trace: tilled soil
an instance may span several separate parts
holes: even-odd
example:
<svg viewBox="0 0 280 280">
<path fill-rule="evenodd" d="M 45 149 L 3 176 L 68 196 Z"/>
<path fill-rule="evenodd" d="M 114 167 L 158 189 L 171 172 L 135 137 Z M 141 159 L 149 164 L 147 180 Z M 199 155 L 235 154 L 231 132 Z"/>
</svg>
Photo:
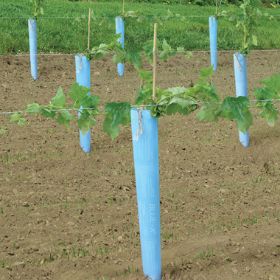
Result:
<svg viewBox="0 0 280 280">
<path fill-rule="evenodd" d="M 0 280 L 59 279 L 63 280 L 112 279 L 143 279 L 142 274 L 130 127 L 124 128 L 119 138 L 113 142 L 102 132 L 102 117 L 98 117 L 98 123 L 92 133 L 92 152 L 86 156 L 79 147 L 77 128 L 64 129 L 50 120 L 39 118 L 32 119 L 29 125 L 21 127 L 11 124 L 6 116 L 1 115 L 0 184 Z M 270 129 L 257 115 L 251 131 L 251 146 L 245 150 L 239 143 L 235 124 L 230 122 L 200 123 L 192 116 L 187 117 L 175 116 L 159 119 L 159 132 L 161 191 L 161 217 L 163 272 L 163 279 L 223 280 L 232 279 L 257 279 L 276 280 L 280 278 L 280 125 Z M 12 111 L 22 109 L 30 102 L 47 103 L 60 85 L 66 90 L 75 81 L 74 57 L 70 56 L 39 56 L 39 80 L 35 82 L 30 79 L 28 57 L 0 56 L 0 111 Z M 128 66 L 124 78 L 118 78 L 113 64 L 110 60 L 92 61 L 92 89 L 101 99 L 102 104 L 108 101 L 134 100 L 139 81 L 134 71 Z M 163 86 L 189 85 L 197 79 L 200 68 L 209 64 L 208 53 L 198 52 L 190 59 L 177 57 L 159 65 L 158 84 Z M 250 95 L 261 79 L 280 70 L 280 51 L 252 52 L 248 60 L 248 70 Z M 222 95 L 234 95 L 233 52 L 220 53 L 219 67 L 213 81 Z"/>
</svg>

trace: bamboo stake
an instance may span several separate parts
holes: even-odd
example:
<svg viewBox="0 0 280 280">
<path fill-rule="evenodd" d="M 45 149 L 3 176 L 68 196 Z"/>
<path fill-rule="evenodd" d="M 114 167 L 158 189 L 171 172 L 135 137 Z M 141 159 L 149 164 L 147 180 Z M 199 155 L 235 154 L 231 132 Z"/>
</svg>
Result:
<svg viewBox="0 0 280 280">
<path fill-rule="evenodd" d="M 125 0 L 123 0 L 122 10 L 123 16 L 125 12 Z"/>
<path fill-rule="evenodd" d="M 157 58 L 157 23 L 155 23 L 154 26 L 154 36 L 153 53 L 153 99 L 155 102 L 156 98 L 156 74 Z"/>
<path fill-rule="evenodd" d="M 91 26 L 91 15 L 92 11 L 91 13 L 91 8 L 89 8 L 88 21 L 88 50 L 90 50 L 90 40 Z"/>
<path fill-rule="evenodd" d="M 218 13 L 218 0 L 216 0 L 216 17 Z"/>
</svg>

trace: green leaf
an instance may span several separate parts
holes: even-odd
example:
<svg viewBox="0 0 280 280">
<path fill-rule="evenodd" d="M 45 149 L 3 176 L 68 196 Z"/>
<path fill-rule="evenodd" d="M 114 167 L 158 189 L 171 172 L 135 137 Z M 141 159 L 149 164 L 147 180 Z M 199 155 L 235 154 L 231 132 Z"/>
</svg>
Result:
<svg viewBox="0 0 280 280">
<path fill-rule="evenodd" d="M 200 70 L 200 79 L 205 80 L 206 80 L 210 79 L 213 75 L 214 71 L 213 67 L 207 67 L 209 68 L 204 68 Z"/>
<path fill-rule="evenodd" d="M 188 111 L 183 108 L 179 105 L 175 103 L 168 105 L 165 109 L 165 114 L 169 115 L 173 115 L 177 113 L 185 115 Z M 163 112 L 162 113 L 163 115 Z"/>
<path fill-rule="evenodd" d="M 192 100 L 187 100 L 183 98 L 177 97 L 173 97 L 175 98 L 172 98 L 166 108 L 166 113 L 167 115 L 171 115 L 177 113 L 185 115 L 189 114 L 197 108 L 197 104 Z"/>
<path fill-rule="evenodd" d="M 184 53 L 185 51 L 184 47 L 177 47 L 177 53 Z"/>
<path fill-rule="evenodd" d="M 27 107 L 26 112 L 30 114 L 36 114 L 40 113 L 41 107 L 38 103 L 31 103 L 33 104 L 28 104 Z"/>
<path fill-rule="evenodd" d="M 145 56 L 150 64 L 152 64 L 153 60 L 153 41 L 149 41 L 145 43 L 143 47 L 143 49 Z"/>
<path fill-rule="evenodd" d="M 43 117 L 50 118 L 55 118 L 56 114 L 56 112 L 48 106 L 43 106 L 42 105 L 41 110 L 40 112 Z"/>
<path fill-rule="evenodd" d="M 168 88 L 167 91 L 173 95 L 176 95 L 185 93 L 187 89 L 184 87 L 175 87 L 171 88 Z"/>
<path fill-rule="evenodd" d="M 94 118 L 89 115 L 88 111 L 84 110 L 81 111 L 78 121 L 78 126 L 80 130 L 81 130 L 83 134 L 85 134 L 95 125 L 96 121 Z"/>
<path fill-rule="evenodd" d="M 280 100 L 280 75 L 278 74 L 277 74 L 263 80 L 262 83 L 264 86 L 260 88 L 257 88 L 254 92 L 257 101 L 256 103 L 257 107 L 261 110 L 260 115 L 263 118 L 267 121 L 268 125 L 273 126 L 274 126 L 278 118 L 278 111 L 275 107 L 273 103 L 274 100 Z"/>
<path fill-rule="evenodd" d="M 10 121 L 12 122 L 16 122 L 23 116 L 19 113 L 13 113 L 10 117 Z"/>
<path fill-rule="evenodd" d="M 173 87 L 175 88 L 170 88 L 166 90 L 158 90 L 159 94 L 158 95 L 158 99 L 157 103 L 159 106 L 159 111 L 161 115 L 167 114 L 168 115 L 176 114 L 177 113 L 185 115 L 189 114 L 197 108 L 197 103 L 195 99 L 191 96 L 187 94 L 188 90 L 184 87 Z M 157 116 L 159 116 L 158 113 Z"/>
<path fill-rule="evenodd" d="M 64 125 L 68 127 L 70 123 L 70 121 L 74 118 L 70 112 L 66 110 L 65 111 L 61 111 L 57 113 L 56 119 L 59 124 Z"/>
<path fill-rule="evenodd" d="M 171 56 L 176 54 L 176 53 L 172 48 L 167 42 L 164 38 L 162 45 L 162 49 L 159 53 L 159 57 L 160 59 L 165 61 Z"/>
<path fill-rule="evenodd" d="M 85 87 L 80 86 L 76 83 L 70 88 L 69 95 L 73 104 L 66 105 L 66 98 L 62 88 L 58 89 L 56 94 L 51 100 L 50 105 L 41 105 L 37 103 L 32 103 L 27 106 L 26 113 L 34 114 L 37 113 L 41 114 L 43 117 L 50 118 L 54 119 L 57 123 L 62 125 L 69 126 L 71 121 L 76 117 L 78 117 L 78 125 L 80 129 L 84 132 L 88 131 L 96 122 L 95 117 L 99 112 L 98 111 L 99 97 L 92 95 L 88 95 L 89 89 Z M 24 123 L 20 115 L 15 115 L 12 117 L 12 121 L 20 123 Z"/>
<path fill-rule="evenodd" d="M 59 108 L 63 108 L 65 105 L 66 99 L 62 88 L 60 86 L 59 89 L 57 91 L 56 95 L 52 98 L 51 103 L 54 107 Z"/>
<path fill-rule="evenodd" d="M 136 52 L 128 52 L 126 56 L 126 60 L 132 64 L 136 69 L 140 69 L 142 66 L 142 61 L 140 53 Z"/>
<path fill-rule="evenodd" d="M 190 51 L 188 51 L 185 55 L 186 58 L 189 59 L 193 57 L 193 53 Z"/>
<path fill-rule="evenodd" d="M 22 115 L 21 113 L 15 113 L 11 115 L 10 120 L 10 121 L 19 125 L 20 126 L 24 126 L 26 124 L 26 120 Z"/>
<path fill-rule="evenodd" d="M 269 126 L 273 127 L 278 119 L 278 111 L 272 103 L 273 102 L 268 102 L 263 105 L 262 110 L 260 114 L 261 117 L 265 119 Z"/>
<path fill-rule="evenodd" d="M 169 52 L 173 49 L 172 48 L 164 38 L 162 45 L 162 49 L 165 51 Z"/>
<path fill-rule="evenodd" d="M 123 125 L 128 125 L 130 122 L 130 112 L 131 106 L 129 103 L 123 102 L 119 102 L 121 103 L 110 103 L 106 104 L 105 111 L 105 119 L 103 125 L 104 131 L 113 139 L 114 139 L 119 135 L 120 131 L 120 126 Z"/>
<path fill-rule="evenodd" d="M 190 106 L 197 105 L 196 101 L 191 98 L 188 99 L 177 96 L 174 97 L 170 99 L 169 104 L 177 104 L 183 108 L 188 108 Z"/>
<path fill-rule="evenodd" d="M 220 107 L 218 103 L 205 103 L 200 109 L 200 110 L 197 114 L 197 116 L 198 120 L 202 121 L 206 121 L 210 122 L 217 121 L 218 118 L 220 114 Z"/>
<path fill-rule="evenodd" d="M 144 83 L 152 83 L 153 78 L 152 73 L 151 71 L 141 70 L 143 69 L 139 70 L 138 69 L 138 74 L 140 78 L 144 81 L 146 82 Z"/>
<path fill-rule="evenodd" d="M 249 109 L 249 101 L 247 97 L 243 97 L 241 96 L 239 97 L 226 97 L 223 102 L 221 106 L 221 111 L 220 115 L 225 118 L 227 119 L 236 121 L 239 130 L 245 133 L 252 124 L 252 115 Z"/>
<path fill-rule="evenodd" d="M 99 103 L 99 97 L 97 96 L 91 95 L 88 95 L 84 96 L 82 100 L 80 102 L 81 107 L 86 108 L 92 109 L 93 110 L 97 109 L 97 107 Z"/>
<path fill-rule="evenodd" d="M 30 3 L 32 3 L 33 13 L 34 18 L 39 18 L 37 17 L 44 14 L 43 6 L 42 5 L 44 1 L 45 0 L 30 0 Z"/>
<path fill-rule="evenodd" d="M 201 80 L 191 88 L 189 90 L 189 94 L 193 96 L 193 97 L 197 99 L 201 102 L 219 102 L 220 100 L 219 96 L 217 94 L 216 90 L 212 85 L 205 81 Z"/>
<path fill-rule="evenodd" d="M 148 105 L 153 103 L 152 94 L 152 88 L 150 87 L 142 87 L 138 92 L 138 93 L 135 104 L 138 105 Z"/>
<path fill-rule="evenodd" d="M 120 63 L 125 63 L 127 59 L 127 56 L 126 52 L 122 49 L 118 49 L 114 55 L 113 56 L 113 63 L 117 64 Z"/>
<path fill-rule="evenodd" d="M 263 80 L 262 79 L 262 83 L 268 90 L 273 91 L 273 95 L 276 97 L 278 94 L 280 97 L 280 74 L 275 74 L 270 77 Z"/>
<path fill-rule="evenodd" d="M 254 46 L 258 46 L 258 40 L 256 35 L 252 35 L 252 43 Z"/>
<path fill-rule="evenodd" d="M 266 87 L 262 87 L 264 88 L 259 88 L 255 89 L 254 94 L 256 98 L 257 102 L 259 105 L 263 104 L 263 101 L 273 99 L 276 97 L 275 91 L 270 89 Z"/>
<path fill-rule="evenodd" d="M 81 105 L 82 100 L 87 96 L 89 92 L 89 88 L 81 86 L 77 83 L 76 83 L 72 85 L 69 92 L 69 95 L 71 99 L 74 103 L 74 108 L 79 108 Z"/>
<path fill-rule="evenodd" d="M 87 58 L 90 60 L 93 59 L 98 60 L 96 59 L 100 59 L 112 53 L 117 52 L 122 50 L 121 45 L 118 41 L 119 37 L 120 39 L 120 34 L 117 34 L 115 37 L 114 41 L 109 44 L 106 44 L 102 43 L 98 46 L 97 47 L 93 47 L 87 54 Z"/>
</svg>

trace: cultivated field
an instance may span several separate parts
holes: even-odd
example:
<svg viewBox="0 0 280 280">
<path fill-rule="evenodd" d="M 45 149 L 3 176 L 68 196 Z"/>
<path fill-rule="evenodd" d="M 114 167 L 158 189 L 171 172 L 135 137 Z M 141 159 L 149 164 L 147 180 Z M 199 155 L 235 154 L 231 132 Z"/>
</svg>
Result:
<svg viewBox="0 0 280 280">
<path fill-rule="evenodd" d="M 28 126 L 21 127 L 11 124 L 6 116 L 1 116 L 0 183 L 0 280 L 59 279 L 63 280 L 110 279 L 143 279 L 142 273 L 130 128 L 124 129 L 118 139 L 112 142 L 101 129 L 102 116 L 92 133 L 92 153 L 85 155 L 79 147 L 77 128 L 65 129 L 46 119 L 34 118 Z M 159 119 L 160 172 L 161 178 L 161 220 L 163 271 L 164 279 L 225 280 L 249 279 L 276 280 L 280 278 L 280 125 L 270 128 L 258 117 L 251 129 L 251 146 L 245 150 L 239 143 L 235 124 L 230 122 L 202 123 L 191 117 L 174 116 Z M 53 96 L 60 85 L 66 89 L 75 81 L 74 56 L 39 56 L 39 81 L 33 82 L 30 77 L 28 57 L 0 56 L 0 111 L 17 110 L 34 101 L 45 103 Z M 108 101 L 134 100 L 139 83 L 135 72 L 127 66 L 125 78 L 117 78 L 115 67 L 110 60 L 92 61 L 92 89 L 101 99 L 102 104 Z M 188 59 L 177 56 L 166 63 L 159 64 L 158 82 L 160 86 L 189 85 L 197 79 L 199 68 L 209 65 L 209 54 L 201 52 Z M 259 80 L 280 70 L 280 51 L 262 52 L 251 52 L 248 58 L 248 75 L 250 92 L 257 86 Z M 233 52 L 222 52 L 219 58 L 219 68 L 213 79 L 221 95 L 234 95 Z"/>
</svg>

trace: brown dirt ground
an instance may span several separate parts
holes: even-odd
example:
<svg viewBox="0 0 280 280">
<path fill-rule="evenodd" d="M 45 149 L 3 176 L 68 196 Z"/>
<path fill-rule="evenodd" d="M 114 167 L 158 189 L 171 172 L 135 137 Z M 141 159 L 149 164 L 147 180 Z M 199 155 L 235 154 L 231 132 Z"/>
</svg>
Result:
<svg viewBox="0 0 280 280">
<path fill-rule="evenodd" d="M 78 144 L 77 128 L 65 129 L 46 119 L 36 119 L 27 126 L 22 128 L 9 123 L 6 117 L 1 116 L 0 121 L 1 127 L 7 127 L 7 133 L 1 136 L 0 161 L 0 280 L 59 279 L 63 280 L 112 279 L 142 279 L 141 264 L 130 129 L 125 127 L 118 139 L 113 142 L 102 132 L 100 121 L 93 130 L 92 153 L 88 155 L 82 153 Z M 159 119 L 159 130 L 161 189 L 163 279 L 223 280 L 228 279 L 257 279 L 276 280 L 280 278 L 280 124 L 271 129 L 258 117 L 251 130 L 251 148 L 245 149 L 239 144 L 235 124 L 229 122 L 209 123 L 199 123 L 194 116 L 187 117 L 176 116 Z M 60 85 L 68 89 L 75 79 L 74 56 L 39 56 L 40 78 L 36 83 L 30 79 L 28 57 L 2 57 L 0 59 L 0 111 L 17 110 L 32 102 L 48 102 Z M 119 79 L 111 61 L 104 60 L 92 63 L 92 87 L 103 103 L 110 100 L 133 100 L 139 82 L 133 70 L 128 68 L 124 79 Z M 161 86 L 188 85 L 197 78 L 199 69 L 209 63 L 207 53 L 194 53 L 193 58 L 186 60 L 181 57 L 173 58 L 169 63 L 160 63 L 158 79 Z M 249 70 L 250 92 L 257 84 L 260 79 L 280 70 L 280 52 L 253 52 L 249 57 Z M 213 79 L 222 95 L 234 95 L 234 84 L 232 60 L 232 53 L 221 53 L 220 58 L 220 68 Z"/>
</svg>

